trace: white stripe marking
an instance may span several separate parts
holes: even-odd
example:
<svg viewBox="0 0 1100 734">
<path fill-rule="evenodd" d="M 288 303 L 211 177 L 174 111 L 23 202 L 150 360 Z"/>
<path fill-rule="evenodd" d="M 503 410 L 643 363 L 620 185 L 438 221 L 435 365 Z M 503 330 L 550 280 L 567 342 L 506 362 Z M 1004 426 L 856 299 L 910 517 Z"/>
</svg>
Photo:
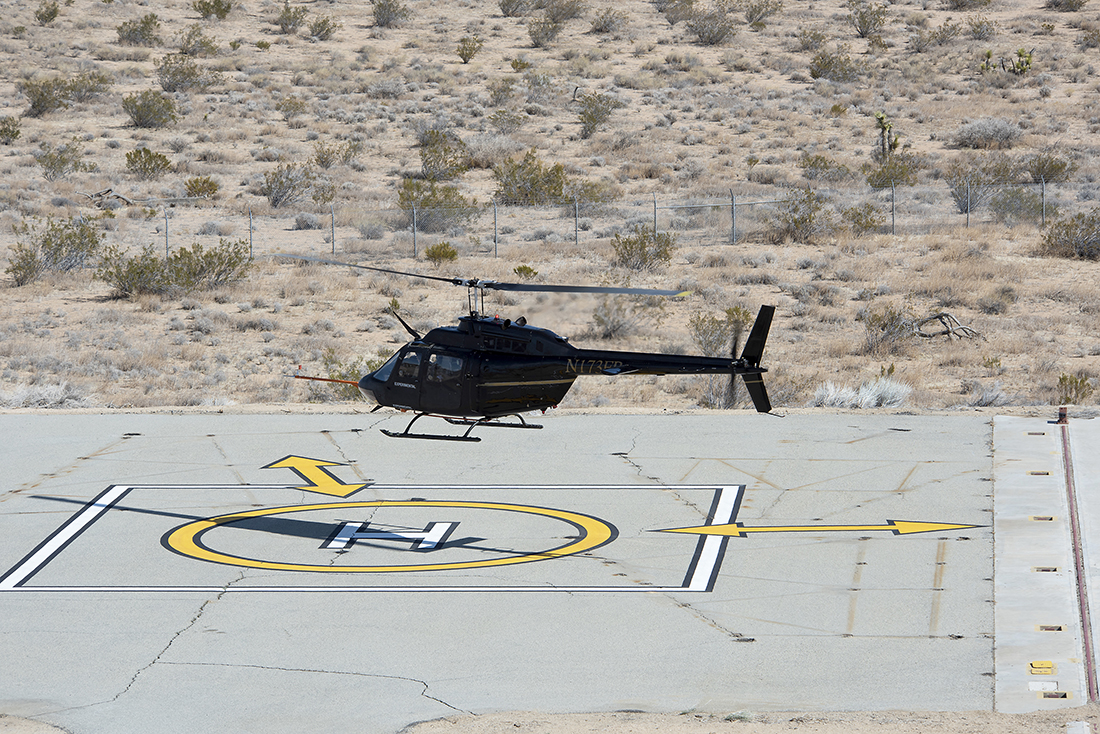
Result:
<svg viewBox="0 0 1100 734">
<path fill-rule="evenodd" d="M 725 537 L 714 535 L 706 535 L 698 563 L 686 590 L 693 591 L 705 591 L 708 585 L 715 566 L 719 559 L 719 554 Z M 745 489 L 741 486 L 731 488 L 727 487 L 719 488 L 719 498 L 714 516 L 709 524 L 714 525 L 728 524 L 732 522 L 732 516 L 737 504 L 737 500 Z"/>
</svg>

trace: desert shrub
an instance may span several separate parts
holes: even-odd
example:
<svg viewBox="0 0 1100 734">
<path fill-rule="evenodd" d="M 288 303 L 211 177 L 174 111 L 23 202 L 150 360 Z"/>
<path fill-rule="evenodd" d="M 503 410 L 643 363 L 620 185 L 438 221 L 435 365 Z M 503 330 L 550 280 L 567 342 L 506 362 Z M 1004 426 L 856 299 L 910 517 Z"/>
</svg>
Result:
<svg viewBox="0 0 1100 734">
<path fill-rule="evenodd" d="M 176 43 L 181 54 L 194 57 L 210 57 L 215 56 L 220 52 L 215 38 L 204 34 L 202 24 L 193 24 L 178 35 Z"/>
<path fill-rule="evenodd" d="M 1050 256 L 1096 260 L 1100 260 L 1100 208 L 1095 208 L 1087 213 L 1079 213 L 1067 219 L 1061 219 L 1052 224 L 1043 236 L 1040 249 L 1043 254 Z"/>
<path fill-rule="evenodd" d="M 849 82 L 857 80 L 862 72 L 861 65 L 852 59 L 847 44 L 840 44 L 834 49 L 822 48 L 811 60 L 809 66 L 809 73 L 812 78 L 840 82 Z"/>
<path fill-rule="evenodd" d="M 1015 182 L 1019 174 L 1019 164 L 1005 154 L 986 154 L 981 156 L 963 156 L 952 161 L 943 169 L 943 179 L 950 189 L 950 194 L 960 215 L 975 211 L 986 203 L 997 191 L 998 185 Z"/>
<path fill-rule="evenodd" d="M 338 164 L 341 160 L 340 151 L 340 147 L 337 143 L 327 144 L 321 140 L 314 143 L 314 153 L 311 159 L 312 163 L 321 169 L 326 170 Z"/>
<path fill-rule="evenodd" d="M 858 237 L 881 230 L 885 223 L 886 217 L 885 213 L 871 202 L 866 202 L 861 205 L 845 208 L 841 213 L 842 220 L 847 223 L 853 235 Z"/>
<path fill-rule="evenodd" d="M 124 97 L 122 101 L 123 110 L 129 115 L 134 126 L 142 128 L 159 128 L 168 126 L 178 119 L 175 102 L 169 97 L 154 90 L 146 90 L 142 92 Z"/>
<path fill-rule="evenodd" d="M 456 48 L 456 52 L 463 64 L 466 64 L 475 57 L 482 48 L 484 43 L 477 35 L 465 36 L 460 39 Z"/>
<path fill-rule="evenodd" d="M 996 191 L 989 197 L 987 205 L 994 220 L 1010 227 L 1023 223 L 1040 224 L 1043 218 L 1043 202 L 1039 193 L 1022 187 L 1013 186 L 1004 188 Z M 1048 203 L 1046 215 L 1053 218 L 1058 214 L 1056 208 Z"/>
<path fill-rule="evenodd" d="M 298 231 L 319 230 L 324 229 L 326 225 L 323 219 L 318 215 L 308 212 L 302 212 L 295 217 L 294 230 Z"/>
<path fill-rule="evenodd" d="M 231 241 L 222 238 L 217 246 L 206 250 L 197 242 L 190 249 L 182 247 L 163 260 L 152 245 L 146 246 L 137 256 L 129 257 L 117 246 L 106 248 L 95 277 L 112 286 L 119 297 L 131 297 L 144 294 L 178 295 L 199 290 L 210 290 L 244 280 L 252 265 L 248 242 L 242 239 Z"/>
<path fill-rule="evenodd" d="M 128 171 L 137 175 L 140 180 L 155 180 L 168 171 L 172 165 L 169 159 L 161 153 L 151 151 L 147 148 L 143 147 L 126 153 L 126 166 Z"/>
<path fill-rule="evenodd" d="M 287 96 L 280 99 L 275 105 L 275 109 L 282 114 L 283 118 L 288 122 L 292 121 L 297 117 L 306 113 L 308 109 L 307 103 L 303 100 L 295 96 Z"/>
<path fill-rule="evenodd" d="M 336 184 L 331 179 L 324 177 L 318 177 L 315 181 L 310 193 L 311 199 L 316 203 L 321 205 L 328 204 L 334 201 L 337 191 Z"/>
<path fill-rule="evenodd" d="M 445 262 L 451 262 L 457 260 L 458 256 L 458 252 L 450 243 L 443 241 L 430 246 L 425 249 L 424 254 L 425 258 L 437 267 Z"/>
<path fill-rule="evenodd" d="M 878 356 L 889 354 L 902 354 L 907 351 L 916 333 L 915 318 L 909 310 L 888 305 L 881 310 L 861 315 L 865 329 L 865 353 Z"/>
<path fill-rule="evenodd" d="M 94 71 L 90 71 L 76 75 L 68 81 L 67 97 L 75 101 L 84 102 L 108 91 L 113 83 L 112 77 L 106 73 Z"/>
<path fill-rule="evenodd" d="M 804 152 L 798 164 L 803 171 L 803 175 L 810 181 L 824 181 L 835 182 L 847 179 L 851 174 L 850 168 L 823 155 Z"/>
<path fill-rule="evenodd" d="M 776 206 L 776 210 L 768 216 L 769 238 L 772 242 L 779 243 L 790 241 L 809 244 L 832 232 L 835 226 L 832 217 L 832 213 L 826 207 L 825 199 L 809 188 L 793 193 Z"/>
<path fill-rule="evenodd" d="M 725 357 L 735 350 L 739 337 L 743 330 L 752 320 L 752 315 L 743 307 L 735 306 L 725 310 L 724 316 L 716 316 L 699 312 L 692 314 L 688 321 L 689 334 L 693 343 L 704 355 L 714 357 Z M 737 406 L 739 382 L 722 375 L 709 375 L 702 378 L 702 388 L 699 402 L 703 407 L 720 408 L 731 408 Z"/>
<path fill-rule="evenodd" d="M 1087 4 L 1088 0 L 1046 0 L 1044 7 L 1053 10 L 1063 12 L 1075 12 L 1080 10 Z"/>
<path fill-rule="evenodd" d="M 286 163 L 278 166 L 275 170 L 265 173 L 263 182 L 260 187 L 260 193 L 265 196 L 273 207 L 278 208 L 296 202 L 311 192 L 316 176 L 311 166 Z"/>
<path fill-rule="evenodd" d="M 274 24 L 278 27 L 281 34 L 291 35 L 296 33 L 304 23 L 309 11 L 303 7 L 298 7 L 292 8 L 289 4 L 289 0 L 284 0 L 284 4 L 280 13 L 275 19 Z"/>
<path fill-rule="evenodd" d="M 498 0 L 497 4 L 502 13 L 506 17 L 519 17 L 527 14 L 531 7 L 531 0 Z"/>
<path fill-rule="evenodd" d="M 400 226 L 411 226 L 415 222 L 417 231 L 426 232 L 440 232 L 465 225 L 480 213 L 476 199 L 464 197 L 456 186 L 440 184 L 434 181 L 427 182 L 413 179 L 405 179 L 398 190 L 398 205 L 404 213 L 406 219 Z"/>
<path fill-rule="evenodd" d="M 320 41 L 327 41 L 333 39 L 335 35 L 343 26 L 338 20 L 330 16 L 320 16 L 311 22 L 308 29 L 310 38 Z"/>
<path fill-rule="evenodd" d="M 708 46 L 720 45 L 732 39 L 736 34 L 737 30 L 734 22 L 726 8 L 720 6 L 703 11 L 695 11 L 688 21 L 688 26 L 700 44 Z"/>
<path fill-rule="evenodd" d="M 10 145 L 21 136 L 21 125 L 18 118 L 10 116 L 0 117 L 0 144 Z"/>
<path fill-rule="evenodd" d="M 677 23 L 690 20 L 695 14 L 697 10 L 695 4 L 695 0 L 655 0 L 654 4 L 656 8 L 669 23 L 671 27 L 675 27 Z"/>
<path fill-rule="evenodd" d="M 61 220 L 47 219 L 44 226 L 37 220 L 30 222 L 25 220 L 12 228 L 19 239 L 18 243 L 12 246 L 7 271 L 16 286 L 22 286 L 33 282 L 48 272 L 66 272 L 85 267 L 102 246 L 102 233 L 95 220 L 80 217 Z"/>
<path fill-rule="evenodd" d="M 917 53 L 922 53 L 932 47 L 946 45 L 957 37 L 962 31 L 961 24 L 954 22 L 951 18 L 947 18 L 938 28 L 931 28 L 927 29 L 919 28 L 909 37 L 908 41 L 910 49 Z"/>
<path fill-rule="evenodd" d="M 203 19 L 215 18 L 219 20 L 224 20 L 233 9 L 233 4 L 232 0 L 194 0 L 191 4 L 192 9 Z"/>
<path fill-rule="evenodd" d="M 1052 150 L 1038 152 L 1026 157 L 1023 162 L 1023 167 L 1033 183 L 1041 183 L 1064 182 L 1068 180 L 1077 169 L 1077 164 Z"/>
<path fill-rule="evenodd" d="M 334 347 L 326 347 L 321 354 L 323 368 L 330 379 L 339 380 L 357 381 L 361 376 L 377 369 L 386 360 L 366 360 L 360 356 L 344 361 L 340 360 Z M 335 383 L 323 384 L 311 383 L 311 392 L 310 401 L 317 400 L 325 401 L 334 398 L 340 400 L 356 400 L 362 398 L 356 385 Z M 388 358 L 392 352 L 388 352 L 385 357 Z"/>
<path fill-rule="evenodd" d="M 652 270 L 669 264 L 676 246 L 676 236 L 669 232 L 656 232 L 651 226 L 635 225 L 631 234 L 625 236 L 617 232 L 611 244 L 615 256 L 614 261 L 621 266 L 634 270 Z"/>
<path fill-rule="evenodd" d="M 997 315 L 1006 313 L 1013 303 L 1017 301 L 1019 297 L 1015 289 L 1009 285 L 1005 285 L 996 288 L 979 297 L 977 301 L 978 310 L 990 315 Z M 1000 358 L 987 358 L 983 364 L 990 370 L 991 376 L 1000 366 Z"/>
<path fill-rule="evenodd" d="M 533 46 L 537 48 L 547 48 L 556 38 L 560 33 L 563 27 L 562 24 L 554 21 L 547 15 L 544 14 L 531 19 L 527 24 L 527 31 Z"/>
<path fill-rule="evenodd" d="M 504 135 L 510 134 L 519 130 L 528 117 L 524 114 L 503 109 L 499 109 L 487 117 L 487 121 L 500 133 Z"/>
<path fill-rule="evenodd" d="M 200 68 L 194 60 L 184 53 L 167 55 L 154 63 L 159 84 L 164 91 L 170 93 L 194 90 L 205 91 L 221 80 L 221 76 L 216 72 Z"/>
<path fill-rule="evenodd" d="M 565 196 L 568 179 L 563 164 L 548 165 L 543 163 L 532 148 L 521 161 L 508 161 L 493 167 L 493 174 L 497 181 L 497 187 L 494 197 L 498 202 L 510 204 L 560 203 Z"/>
<path fill-rule="evenodd" d="M 805 51 L 815 50 L 824 46 L 828 40 L 828 36 L 823 32 L 817 29 L 800 27 L 797 32 L 796 40 L 798 50 Z"/>
<path fill-rule="evenodd" d="M 948 9 L 954 11 L 966 11 L 979 9 L 988 6 L 993 0 L 945 0 L 945 4 Z"/>
<path fill-rule="evenodd" d="M 888 11 L 886 5 L 872 2 L 868 0 L 849 0 L 846 4 L 849 11 L 847 20 L 854 27 L 859 38 L 867 38 L 880 35 L 888 20 Z"/>
<path fill-rule="evenodd" d="M 124 22 L 116 27 L 119 43 L 124 45 L 141 46 L 155 46 L 161 44 L 161 39 L 158 33 L 161 24 L 156 14 L 150 13 L 139 19 Z"/>
<path fill-rule="evenodd" d="M 629 16 L 625 13 L 609 7 L 598 12 L 591 25 L 590 29 L 592 33 L 604 33 L 611 34 L 618 33 L 626 28 Z"/>
<path fill-rule="evenodd" d="M 997 23 L 983 15 L 979 15 L 967 19 L 968 33 L 971 38 L 975 40 L 990 40 L 996 36 L 998 29 Z"/>
<path fill-rule="evenodd" d="M 422 174 L 426 180 L 435 181 L 450 179 L 460 175 L 470 168 L 470 152 L 467 145 L 453 134 L 438 130 L 427 130 L 424 135 L 419 151 L 422 164 Z"/>
<path fill-rule="evenodd" d="M 783 7 L 782 0 L 742 0 L 738 5 L 747 23 L 755 29 L 760 29 L 768 18 L 781 12 Z"/>
<path fill-rule="evenodd" d="M 526 264 L 522 264 L 513 268 L 513 272 L 518 276 L 526 280 L 530 280 L 534 278 L 538 275 L 538 271 Z"/>
<path fill-rule="evenodd" d="M 375 26 L 382 28 L 388 28 L 399 24 L 411 16 L 411 11 L 399 0 L 374 0 L 372 12 Z"/>
<path fill-rule="evenodd" d="M 41 26 L 47 26 L 55 20 L 59 15 L 60 9 L 58 3 L 51 0 L 43 0 L 35 11 L 34 15 L 37 23 Z"/>
<path fill-rule="evenodd" d="M 704 356 L 723 357 L 730 354 L 733 340 L 753 319 L 752 313 L 740 306 L 734 306 L 726 309 L 721 317 L 699 312 L 692 314 L 689 318 L 689 336 Z"/>
<path fill-rule="evenodd" d="M 17 89 L 27 97 L 30 104 L 29 108 L 24 114 L 29 117 L 39 117 L 56 110 L 68 107 L 70 90 L 69 83 L 60 77 L 46 79 L 26 80 L 17 83 Z"/>
<path fill-rule="evenodd" d="M 1011 148 L 1021 135 L 1023 130 L 1013 121 L 1002 118 L 982 118 L 976 121 L 965 124 L 958 129 L 954 136 L 954 142 L 958 147 L 981 149 L 1004 149 Z"/>
<path fill-rule="evenodd" d="M 542 0 L 540 4 L 542 5 L 549 18 L 556 23 L 562 24 L 569 20 L 579 18 L 587 11 L 588 7 L 586 0 Z"/>
<path fill-rule="evenodd" d="M 609 120 L 613 111 L 626 106 L 623 102 L 613 97 L 600 93 L 582 94 L 578 100 L 581 106 L 579 117 L 581 124 L 581 139 L 588 139 L 603 125 Z"/>
<path fill-rule="evenodd" d="M 649 299 L 642 300 L 619 295 L 602 297 L 594 310 L 592 315 L 595 335 L 602 339 L 610 339 L 628 336 L 659 317 L 662 305 Z"/>
<path fill-rule="evenodd" d="M 96 169 L 95 163 L 84 163 L 82 159 L 84 154 L 83 143 L 75 137 L 68 142 L 55 146 L 47 142 L 40 143 L 40 150 L 35 153 L 36 162 L 42 168 L 44 177 L 50 181 L 58 180 L 73 172 L 92 171 Z"/>
<path fill-rule="evenodd" d="M 1084 404 L 1094 394 L 1094 388 L 1086 374 L 1071 375 L 1067 373 L 1062 373 L 1059 378 L 1057 392 L 1057 400 L 1059 405 L 1065 405 L 1069 404 L 1078 405 Z"/>
<path fill-rule="evenodd" d="M 917 182 L 917 177 L 923 165 L 922 159 L 915 154 L 904 151 L 892 153 L 887 159 L 877 163 L 868 163 L 862 169 L 866 177 L 867 184 L 873 188 L 889 188 L 893 186 L 914 186 Z"/>
<path fill-rule="evenodd" d="M 198 177 L 192 177 L 185 182 L 185 195 L 190 198 L 196 198 L 213 199 L 217 194 L 220 187 L 218 183 L 212 178 L 208 176 L 202 176 Z"/>
</svg>

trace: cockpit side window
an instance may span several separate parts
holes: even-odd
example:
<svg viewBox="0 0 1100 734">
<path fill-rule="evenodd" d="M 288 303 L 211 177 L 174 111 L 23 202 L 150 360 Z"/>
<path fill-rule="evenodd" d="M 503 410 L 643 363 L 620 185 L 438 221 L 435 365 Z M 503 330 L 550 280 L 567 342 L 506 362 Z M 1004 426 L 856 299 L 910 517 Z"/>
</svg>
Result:
<svg viewBox="0 0 1100 734">
<path fill-rule="evenodd" d="M 463 369 L 463 360 L 459 357 L 437 353 L 433 353 L 428 358 L 429 364 L 426 379 L 431 382 L 449 382 L 458 380 L 461 376 Z"/>
<path fill-rule="evenodd" d="M 401 359 L 398 369 L 397 379 L 404 382 L 414 382 L 417 380 L 421 361 L 421 353 L 415 350 L 409 350 Z"/>
</svg>

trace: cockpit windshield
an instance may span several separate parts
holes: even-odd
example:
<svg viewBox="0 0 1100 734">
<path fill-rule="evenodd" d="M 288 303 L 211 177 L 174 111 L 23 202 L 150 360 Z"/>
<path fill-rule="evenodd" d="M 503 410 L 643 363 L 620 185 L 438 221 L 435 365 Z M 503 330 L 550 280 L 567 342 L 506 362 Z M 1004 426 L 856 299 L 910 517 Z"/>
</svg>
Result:
<svg viewBox="0 0 1100 734">
<path fill-rule="evenodd" d="M 388 381 L 393 370 L 399 359 L 400 353 L 395 353 L 377 370 L 373 373 L 373 377 L 384 383 Z"/>
</svg>

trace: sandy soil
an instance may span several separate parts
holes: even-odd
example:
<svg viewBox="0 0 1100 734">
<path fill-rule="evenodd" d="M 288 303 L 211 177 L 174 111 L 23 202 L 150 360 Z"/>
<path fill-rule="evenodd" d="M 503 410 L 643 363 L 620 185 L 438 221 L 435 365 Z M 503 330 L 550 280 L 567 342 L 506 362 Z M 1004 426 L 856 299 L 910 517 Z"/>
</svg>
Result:
<svg viewBox="0 0 1100 734">
<path fill-rule="evenodd" d="M 1095 731 L 1100 719 L 1100 707 L 1092 705 L 1058 711 L 1011 715 L 986 712 L 831 712 L 827 713 L 779 712 L 756 714 L 745 711 L 722 715 L 691 712 L 676 714 L 621 713 L 550 715 L 521 712 L 452 717 L 411 726 L 406 731 L 410 734 L 503 734 L 507 732 L 534 732 L 540 734 L 579 734 L 591 732 L 606 734 L 642 734 L 646 732 L 661 732 L 669 734 L 785 734 L 792 731 L 820 734 L 1062 734 L 1070 722 L 1086 722 L 1090 728 L 1079 731 Z"/>
</svg>

